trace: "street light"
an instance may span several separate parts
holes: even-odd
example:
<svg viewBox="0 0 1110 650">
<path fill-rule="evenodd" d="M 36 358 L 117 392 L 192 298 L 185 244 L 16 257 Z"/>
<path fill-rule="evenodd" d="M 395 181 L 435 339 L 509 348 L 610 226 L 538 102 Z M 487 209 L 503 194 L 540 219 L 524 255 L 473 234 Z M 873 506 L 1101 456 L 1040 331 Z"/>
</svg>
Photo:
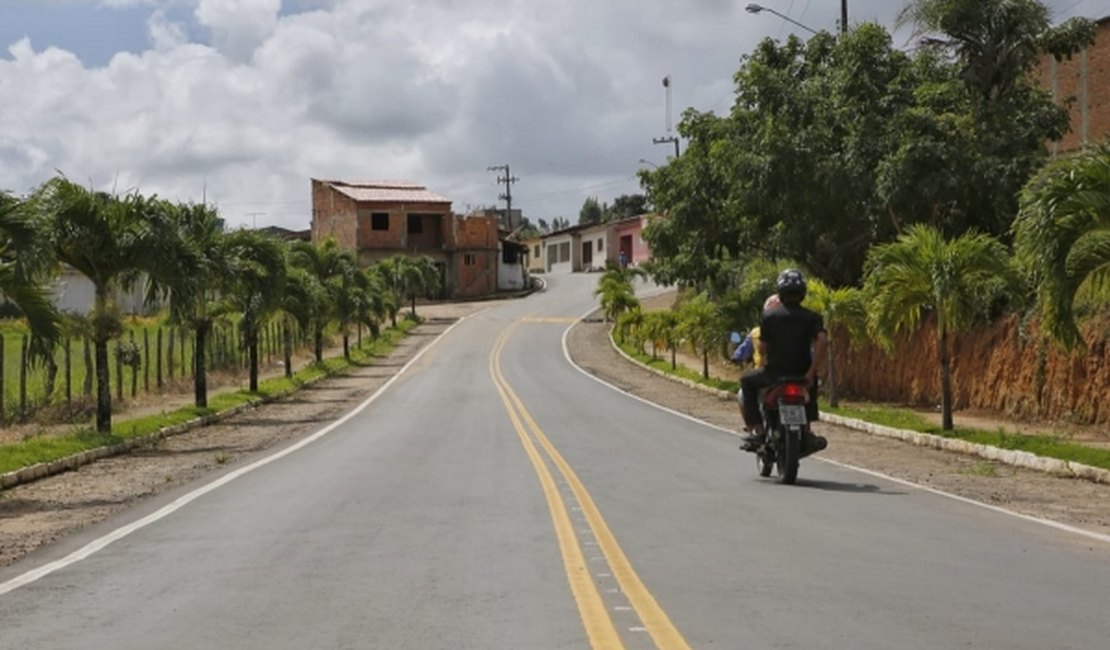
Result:
<svg viewBox="0 0 1110 650">
<path fill-rule="evenodd" d="M 642 158 L 637 161 L 642 164 L 650 165 L 652 167 L 658 169 L 659 167 L 658 165 L 646 159 Z"/>
<path fill-rule="evenodd" d="M 771 8 L 750 2 L 745 8 L 748 13 L 757 14 L 766 11 L 775 15 L 785 20 L 814 34 L 818 33 L 817 31 Z"/>
</svg>

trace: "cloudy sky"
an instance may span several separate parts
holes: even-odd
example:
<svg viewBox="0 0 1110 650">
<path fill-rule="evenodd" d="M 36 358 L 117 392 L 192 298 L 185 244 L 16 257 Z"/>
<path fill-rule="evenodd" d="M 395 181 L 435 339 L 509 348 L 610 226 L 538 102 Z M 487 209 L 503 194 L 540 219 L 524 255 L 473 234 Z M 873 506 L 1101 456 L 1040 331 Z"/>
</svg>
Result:
<svg viewBox="0 0 1110 650">
<path fill-rule="evenodd" d="M 514 204 L 533 220 L 565 216 L 575 222 L 583 200 L 592 195 L 603 201 L 640 190 L 634 174 L 640 166 L 664 163 L 674 145 L 652 143 L 667 134 L 665 75 L 671 78 L 673 123 L 686 107 L 726 112 L 732 101 L 731 78 L 741 59 L 762 37 L 783 38 L 800 29 L 770 13 L 745 13 L 749 0 L 0 0 L 0 188 L 23 195 L 58 172 L 86 185 L 122 193 L 133 189 L 178 201 L 213 201 L 231 224 L 307 228 L 310 220 L 309 178 L 402 179 L 419 182 L 453 200 L 456 212 L 497 203 L 501 188 L 489 166 L 508 164 L 519 181 L 513 185 Z M 835 29 L 841 4 L 835 0 L 759 0 L 764 5 L 814 29 Z M 849 0 L 850 22 L 875 21 L 892 28 L 901 0 Z M 1110 15 L 1110 0 L 1046 0 L 1057 22 L 1077 14 L 1096 18 Z M 905 46 L 908 35 L 899 33 L 895 44 Z"/>
</svg>

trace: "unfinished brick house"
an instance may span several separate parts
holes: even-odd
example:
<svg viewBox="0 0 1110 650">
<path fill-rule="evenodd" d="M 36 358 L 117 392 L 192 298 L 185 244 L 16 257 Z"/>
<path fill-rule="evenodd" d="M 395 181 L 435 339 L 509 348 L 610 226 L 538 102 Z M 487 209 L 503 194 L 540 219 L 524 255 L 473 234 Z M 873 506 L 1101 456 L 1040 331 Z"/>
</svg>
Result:
<svg viewBox="0 0 1110 650">
<path fill-rule="evenodd" d="M 312 241 L 319 242 L 333 236 L 342 247 L 355 252 L 360 266 L 369 266 L 395 254 L 422 255 L 432 258 L 440 270 L 442 298 L 470 298 L 494 293 L 497 289 L 499 249 L 498 226 L 496 217 L 478 216 L 461 217 L 453 213 L 450 199 L 430 191 L 422 185 L 405 181 L 369 181 L 363 182 L 311 179 L 313 216 L 312 221 Z"/>
<path fill-rule="evenodd" d="M 1042 56 L 1038 79 L 1041 86 L 1049 90 L 1060 104 L 1070 100 L 1070 132 L 1058 143 L 1051 143 L 1050 148 L 1053 153 L 1060 154 L 1077 149 L 1085 145 L 1104 143 L 1110 131 L 1110 16 L 1097 20 L 1097 32 L 1094 44 L 1071 58 L 1058 61 L 1050 55 Z"/>
</svg>

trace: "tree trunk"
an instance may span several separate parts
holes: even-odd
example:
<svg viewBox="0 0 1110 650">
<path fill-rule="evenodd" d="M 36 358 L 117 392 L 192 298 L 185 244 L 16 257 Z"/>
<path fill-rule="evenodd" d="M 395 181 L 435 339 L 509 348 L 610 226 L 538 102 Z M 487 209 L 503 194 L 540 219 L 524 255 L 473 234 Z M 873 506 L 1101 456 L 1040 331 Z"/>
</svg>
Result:
<svg viewBox="0 0 1110 650">
<path fill-rule="evenodd" d="M 322 328 L 317 327 L 314 334 L 314 350 L 316 363 L 323 363 L 323 332 Z"/>
<path fill-rule="evenodd" d="M 827 352 L 828 358 L 828 387 L 829 403 L 831 407 L 837 407 L 839 404 L 836 388 L 835 371 L 834 346 L 831 336 L 828 340 L 828 348 Z"/>
<path fill-rule="evenodd" d="M 85 372 L 82 389 L 82 394 L 87 397 L 92 395 L 94 378 L 96 377 L 96 371 L 90 347 L 90 342 L 88 338 L 84 336 L 83 341 L 83 357 Z"/>
<path fill-rule="evenodd" d="M 111 433 L 111 392 L 109 370 L 109 348 L 107 340 L 96 340 L 94 344 L 95 352 L 95 369 L 97 396 L 96 419 L 96 430 L 101 433 Z"/>
<path fill-rule="evenodd" d="M 703 368 L 703 378 L 709 380 L 709 353 L 708 348 L 702 352 Z"/>
<path fill-rule="evenodd" d="M 952 408 L 952 397 L 950 363 L 947 344 L 948 333 L 941 325 L 938 340 L 938 350 L 940 365 L 940 374 L 942 398 L 942 429 L 948 431 L 954 428 Z"/>
<path fill-rule="evenodd" d="M 677 345 L 670 348 L 671 354 L 671 369 L 674 370 L 676 369 L 676 361 Z"/>
<path fill-rule="evenodd" d="M 259 363 L 258 334 L 254 327 L 248 327 L 247 330 L 246 340 L 248 348 L 249 364 L 249 390 L 256 393 L 258 389 Z"/>
<path fill-rule="evenodd" d="M 343 351 L 344 357 L 346 361 L 350 362 L 351 358 L 350 355 L 349 340 L 349 336 L 348 332 L 346 328 L 344 328 L 343 335 Z"/>
<path fill-rule="evenodd" d="M 194 403 L 197 408 L 207 408 L 207 364 L 206 355 L 208 335 L 212 324 L 208 322 L 198 322 L 196 326 L 194 352 L 194 363 L 195 367 L 194 378 Z"/>
</svg>

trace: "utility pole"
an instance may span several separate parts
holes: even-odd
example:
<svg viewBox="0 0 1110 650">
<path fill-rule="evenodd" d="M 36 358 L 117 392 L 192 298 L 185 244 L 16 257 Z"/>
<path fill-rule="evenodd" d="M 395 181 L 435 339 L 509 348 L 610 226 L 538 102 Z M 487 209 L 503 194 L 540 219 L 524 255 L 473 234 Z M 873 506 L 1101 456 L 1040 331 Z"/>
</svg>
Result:
<svg viewBox="0 0 1110 650">
<path fill-rule="evenodd" d="M 497 183 L 505 183 L 505 192 L 498 196 L 506 201 L 506 210 L 505 227 L 510 230 L 512 229 L 512 202 L 511 185 L 519 180 L 519 178 L 512 176 L 509 164 L 488 167 L 488 171 L 504 172 L 504 176 L 498 176 Z"/>
<path fill-rule="evenodd" d="M 257 229 L 257 216 L 264 216 L 267 214 L 264 212 L 246 212 L 245 215 L 252 218 L 252 229 Z"/>
<path fill-rule="evenodd" d="M 653 143 L 657 144 L 674 143 L 675 157 L 677 159 L 680 153 L 679 146 L 679 137 L 672 135 L 671 120 L 671 100 L 670 75 L 664 77 L 662 82 L 665 89 L 666 103 L 666 130 L 667 134 L 665 137 L 653 138 Z"/>
<path fill-rule="evenodd" d="M 841 11 L 840 32 L 842 35 L 847 33 L 848 25 L 848 0 L 841 0 Z"/>
</svg>

